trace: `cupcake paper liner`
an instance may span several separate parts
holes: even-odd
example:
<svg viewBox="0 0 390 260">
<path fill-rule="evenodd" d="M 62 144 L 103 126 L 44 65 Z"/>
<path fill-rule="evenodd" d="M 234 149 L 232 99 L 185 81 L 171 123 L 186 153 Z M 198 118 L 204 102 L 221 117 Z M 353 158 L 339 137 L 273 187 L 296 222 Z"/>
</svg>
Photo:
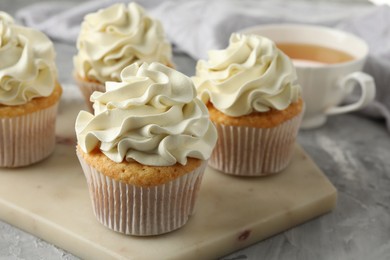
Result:
<svg viewBox="0 0 390 260">
<path fill-rule="evenodd" d="M 267 175 L 279 172 L 286 168 L 291 160 L 293 154 L 294 146 L 302 115 L 302 112 L 300 114 L 285 122 L 273 128 L 258 128 L 242 126 L 230 126 L 215 123 L 218 134 L 218 140 L 209 161 L 210 166 L 218 170 L 228 174 L 242 176 L 260 176 Z"/>
<path fill-rule="evenodd" d="M 55 145 L 55 126 L 58 103 L 59 102 L 48 108 L 25 115 L 8 118 L 0 118 L 0 167 L 17 167 L 26 166 L 42 160 L 50 155 L 54 151 Z"/>
<path fill-rule="evenodd" d="M 94 213 L 99 222 L 105 226 L 113 230 L 127 235 L 146 236 L 163 234 L 177 229 L 185 225 L 189 218 L 194 212 L 195 203 L 207 161 L 202 162 L 202 165 L 193 171 L 182 176 L 177 179 L 161 185 L 146 187 L 136 186 L 131 184 L 127 184 L 113 179 L 105 175 L 86 163 L 82 157 L 78 152 L 78 156 L 86 178 L 88 185 Z"/>
<path fill-rule="evenodd" d="M 76 76 L 74 77 L 81 92 L 84 98 L 87 105 L 89 111 L 92 112 L 93 112 L 93 104 L 90 100 L 90 97 L 94 91 L 106 92 L 105 91 L 105 85 L 100 83 L 95 82 L 91 82 L 82 80 Z"/>
</svg>

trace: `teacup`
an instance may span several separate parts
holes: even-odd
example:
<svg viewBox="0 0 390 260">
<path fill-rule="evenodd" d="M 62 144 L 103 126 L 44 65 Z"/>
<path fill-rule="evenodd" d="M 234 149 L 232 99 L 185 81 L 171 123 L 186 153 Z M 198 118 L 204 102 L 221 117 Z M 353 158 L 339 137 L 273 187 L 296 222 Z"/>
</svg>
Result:
<svg viewBox="0 0 390 260">
<path fill-rule="evenodd" d="M 364 107 L 374 99 L 375 95 L 375 84 L 373 78 L 369 75 L 361 71 L 368 54 L 368 46 L 363 40 L 352 34 L 335 29 L 325 27 L 308 25 L 282 24 L 277 24 L 273 25 L 264 25 L 252 27 L 243 30 L 241 33 L 262 35 L 274 41 L 280 50 L 281 50 L 291 58 L 296 68 L 298 78 L 298 82 L 302 87 L 303 92 L 302 95 L 305 102 L 305 111 L 301 127 L 304 128 L 314 128 L 323 125 L 326 121 L 327 116 L 355 111 Z M 355 86 L 359 86 L 361 89 L 359 98 L 353 103 L 339 106 L 347 96 L 351 95 Z"/>
</svg>

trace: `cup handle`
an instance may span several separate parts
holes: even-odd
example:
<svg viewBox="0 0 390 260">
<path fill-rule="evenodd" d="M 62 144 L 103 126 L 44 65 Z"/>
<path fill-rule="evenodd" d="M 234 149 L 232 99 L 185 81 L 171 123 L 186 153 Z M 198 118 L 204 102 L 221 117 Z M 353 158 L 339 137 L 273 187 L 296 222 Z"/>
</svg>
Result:
<svg viewBox="0 0 390 260">
<path fill-rule="evenodd" d="M 361 90 L 361 95 L 359 99 L 354 103 L 343 106 L 329 108 L 326 112 L 327 115 L 332 115 L 350 112 L 355 111 L 365 106 L 369 103 L 374 100 L 376 91 L 374 79 L 369 75 L 365 73 L 361 72 L 355 72 L 346 76 L 339 81 L 339 87 L 346 93 L 352 93 L 352 88 L 356 85 L 360 86 Z M 357 83 L 359 84 L 352 84 Z"/>
</svg>

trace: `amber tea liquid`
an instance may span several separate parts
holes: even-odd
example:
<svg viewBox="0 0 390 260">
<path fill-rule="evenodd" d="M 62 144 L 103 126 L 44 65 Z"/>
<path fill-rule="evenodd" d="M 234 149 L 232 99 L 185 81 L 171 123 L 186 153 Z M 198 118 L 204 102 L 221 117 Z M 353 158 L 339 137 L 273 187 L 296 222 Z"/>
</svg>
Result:
<svg viewBox="0 0 390 260">
<path fill-rule="evenodd" d="M 277 47 L 293 60 L 297 60 L 306 61 L 310 63 L 329 64 L 334 64 L 347 62 L 355 59 L 355 57 L 345 52 L 330 48 L 317 45 L 306 44 L 294 43 L 277 43 Z"/>
</svg>

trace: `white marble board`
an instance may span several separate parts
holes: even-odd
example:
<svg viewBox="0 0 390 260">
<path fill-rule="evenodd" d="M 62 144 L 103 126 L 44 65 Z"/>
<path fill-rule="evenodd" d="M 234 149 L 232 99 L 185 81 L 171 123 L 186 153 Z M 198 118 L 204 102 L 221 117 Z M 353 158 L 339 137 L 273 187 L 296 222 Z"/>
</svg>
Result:
<svg viewBox="0 0 390 260">
<path fill-rule="evenodd" d="M 183 228 L 168 234 L 147 238 L 126 236 L 112 231 L 97 222 L 93 214 L 85 179 L 75 154 L 75 147 L 70 133 L 64 137 L 62 132 L 73 127 L 74 113 L 80 109 L 74 106 L 70 110 L 60 109 L 59 124 L 66 125 L 57 131 L 61 137 L 53 155 L 38 164 L 28 167 L 16 169 L 0 169 L 0 219 L 18 227 L 85 259 L 213 259 L 225 255 L 317 217 L 332 210 L 336 205 L 337 191 L 320 170 L 302 149 L 296 145 L 293 161 L 287 169 L 281 173 L 273 176 L 258 178 L 239 178 L 225 175 L 210 168 L 206 170 L 199 196 L 196 213 Z"/>
</svg>

